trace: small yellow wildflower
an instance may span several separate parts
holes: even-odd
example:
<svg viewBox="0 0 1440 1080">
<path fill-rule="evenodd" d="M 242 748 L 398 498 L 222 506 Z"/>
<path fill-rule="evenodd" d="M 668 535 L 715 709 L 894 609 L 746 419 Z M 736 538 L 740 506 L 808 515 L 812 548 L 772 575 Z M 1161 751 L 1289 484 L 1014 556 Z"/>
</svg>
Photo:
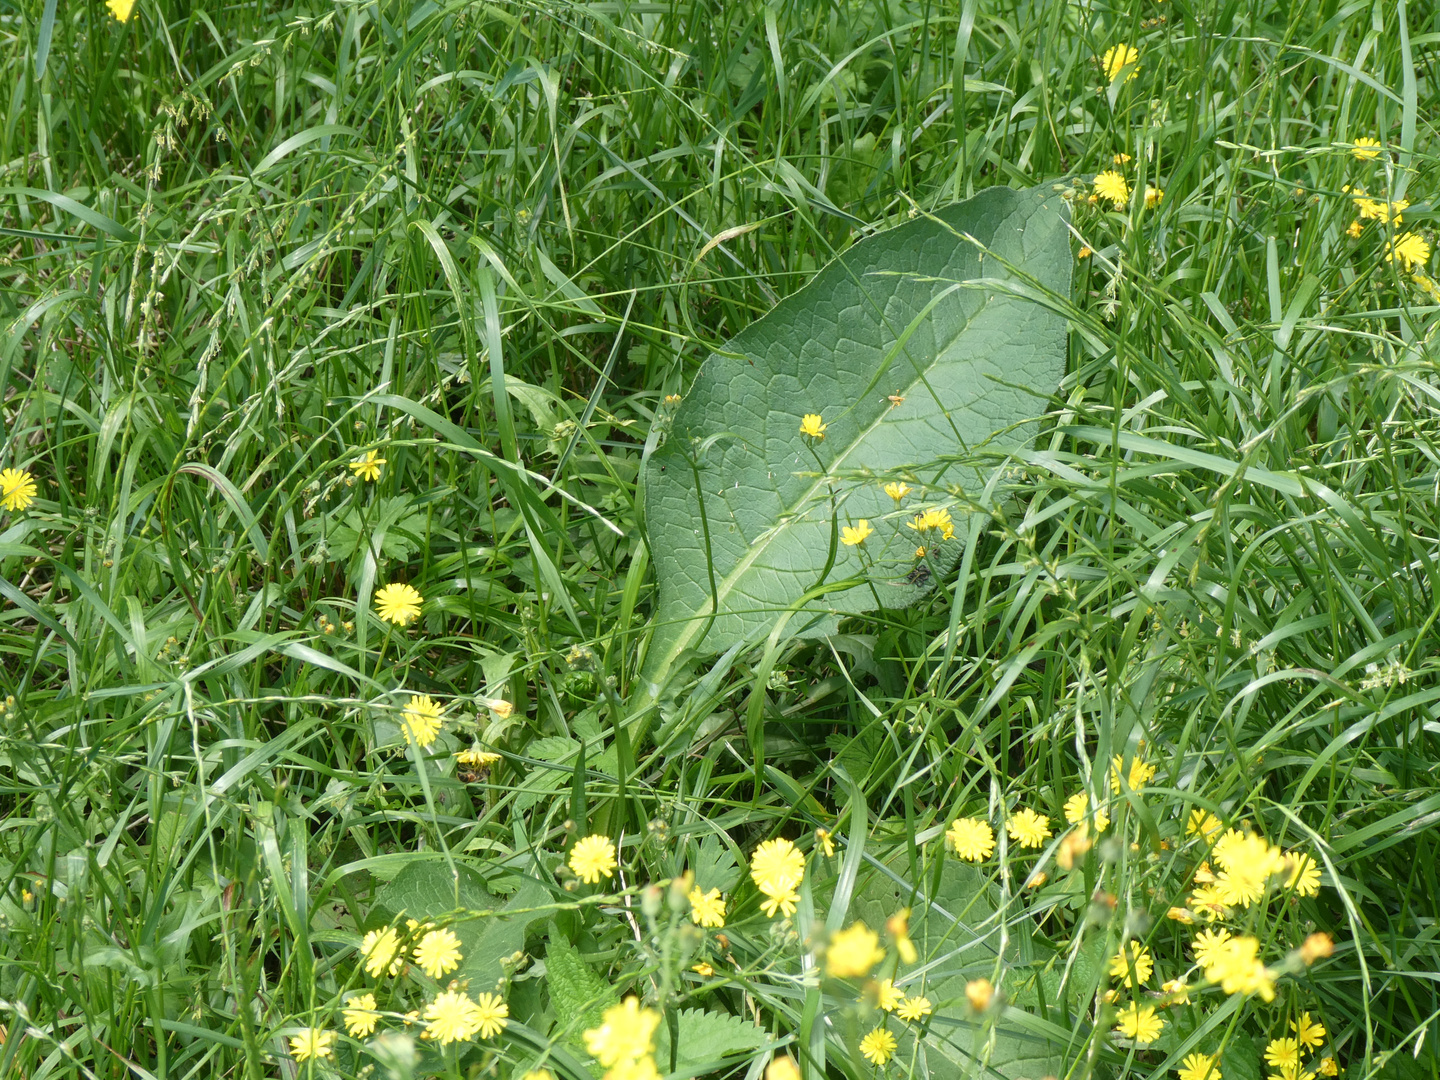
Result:
<svg viewBox="0 0 1440 1080">
<path fill-rule="evenodd" d="M 1290 1025 L 1296 1036 L 1296 1040 L 1300 1046 L 1309 1049 L 1318 1049 L 1324 1042 L 1327 1032 L 1322 1022 L 1312 1021 L 1307 1010 L 1301 1014 L 1299 1018 L 1291 1021 Z"/>
<path fill-rule="evenodd" d="M 376 605 L 378 617 L 397 626 L 403 627 L 420 615 L 423 596 L 410 585 L 402 583 L 392 583 L 384 586 L 375 594 L 374 601 Z"/>
<path fill-rule="evenodd" d="M 860 1049 L 863 1056 L 877 1066 L 881 1066 L 887 1063 L 893 1055 L 898 1045 L 894 1036 L 889 1032 L 881 1028 L 876 1028 L 863 1038 L 860 1044 Z"/>
<path fill-rule="evenodd" d="M 857 527 L 843 526 L 841 532 L 841 542 L 847 546 L 856 546 L 862 544 L 874 531 L 869 525 L 867 519 L 860 519 Z"/>
<path fill-rule="evenodd" d="M 883 489 L 885 493 L 895 501 L 898 505 L 910 491 L 911 489 L 908 485 L 902 482 L 890 482 L 885 484 Z"/>
<path fill-rule="evenodd" d="M 38 489 L 32 474 L 25 470 L 13 468 L 0 471 L 0 506 L 9 511 L 25 510 L 34 500 Z"/>
<path fill-rule="evenodd" d="M 1156 1015 L 1156 1008 L 1152 1006 L 1142 1006 L 1137 1003 L 1132 1003 L 1127 1007 L 1120 1010 L 1117 1015 L 1116 1031 L 1142 1045 L 1147 1045 L 1158 1039 L 1165 1025 L 1165 1021 Z"/>
<path fill-rule="evenodd" d="M 762 886 L 761 891 L 766 898 L 761 904 L 761 908 L 768 917 L 774 918 L 778 912 L 788 917 L 794 915 L 800 898 L 798 893 L 792 888 L 776 888 L 772 891 Z"/>
<path fill-rule="evenodd" d="M 1166 992 L 1165 1004 L 1188 1004 L 1190 1001 L 1188 984 L 1182 979 L 1176 978 L 1162 982 L 1162 990 Z"/>
<path fill-rule="evenodd" d="M 496 753 L 484 751 L 475 746 L 470 749 L 454 753 L 456 761 L 461 764 L 469 765 L 479 768 L 487 767 L 500 761 L 502 756 Z"/>
<path fill-rule="evenodd" d="M 802 419 L 799 430 L 801 434 L 817 441 L 823 440 L 828 424 L 822 422 L 821 416 L 817 414 L 806 414 Z"/>
<path fill-rule="evenodd" d="M 827 858 L 833 857 L 835 853 L 835 847 L 832 834 L 827 830 L 823 828 L 816 828 L 815 833 L 816 841 Z"/>
<path fill-rule="evenodd" d="M 726 905 L 718 888 L 712 888 L 707 892 L 703 892 L 696 886 L 687 894 L 691 905 L 691 918 L 693 923 L 708 928 L 721 928 L 725 925 Z"/>
<path fill-rule="evenodd" d="M 1128 203 L 1130 195 L 1128 184 L 1122 174 L 1112 170 L 1108 170 L 1096 175 L 1094 182 L 1094 188 L 1097 195 L 1109 201 L 1117 208 L 1123 207 Z"/>
<path fill-rule="evenodd" d="M 879 936 L 862 922 L 857 922 L 850 927 L 835 934 L 827 946 L 825 957 L 827 974 L 836 978 L 858 978 L 866 975 L 885 958 L 885 950 L 879 946 Z"/>
<path fill-rule="evenodd" d="M 365 971 L 373 978 L 378 978 L 388 969 L 388 974 L 393 976 L 399 973 L 405 962 L 401 954 L 399 935 L 393 927 L 387 927 L 382 930 L 373 930 L 366 933 L 362 939 L 360 952 L 364 960 Z"/>
<path fill-rule="evenodd" d="M 1127 66 L 1134 65 L 1126 77 L 1126 82 L 1133 81 L 1138 75 L 1138 65 L 1139 53 L 1137 49 L 1127 44 L 1121 44 L 1112 47 L 1104 53 L 1101 62 L 1107 81 L 1113 82 Z"/>
<path fill-rule="evenodd" d="M 1354 157 L 1363 160 L 1372 160 L 1378 157 L 1382 145 L 1379 140 L 1363 135 L 1355 140 L 1351 152 Z"/>
<path fill-rule="evenodd" d="M 309 1027 L 290 1037 L 290 1051 L 296 1061 L 304 1061 L 310 1058 L 325 1058 L 333 1055 L 333 1044 L 337 1037 L 335 1031 Z"/>
<path fill-rule="evenodd" d="M 887 919 L 886 930 L 893 941 L 902 962 L 908 965 L 917 962 L 918 952 L 909 935 L 908 928 L 909 908 L 904 908 Z"/>
<path fill-rule="evenodd" d="M 1181 923 L 1187 925 L 1193 924 L 1194 920 L 1194 914 L 1185 907 L 1171 906 L 1167 912 L 1167 918 Z"/>
<path fill-rule="evenodd" d="M 954 820 L 946 831 L 945 839 L 957 856 L 967 861 L 978 862 L 988 858 L 995 850 L 995 838 L 991 826 L 986 822 L 972 818 Z"/>
<path fill-rule="evenodd" d="M 1337 1077 L 1339 1072 L 1337 1061 L 1331 1056 L 1326 1056 L 1319 1062 L 1318 1069 L 1319 1074 L 1326 1077 Z"/>
<path fill-rule="evenodd" d="M 1353 238 L 1358 238 L 1362 233 L 1364 227 L 1362 221 L 1357 217 L 1346 230 L 1347 235 Z"/>
<path fill-rule="evenodd" d="M 995 992 L 993 984 L 986 977 L 967 981 L 965 989 L 966 998 L 972 1009 L 979 1013 L 988 1009 L 994 998 Z"/>
<path fill-rule="evenodd" d="M 425 1036 L 434 1040 L 441 1045 L 469 1039 L 475 1032 L 478 1025 L 474 1005 L 465 993 L 457 990 L 448 990 L 440 993 L 425 1008 L 424 1017 L 427 1022 Z"/>
<path fill-rule="evenodd" d="M 1140 791 L 1149 780 L 1153 779 L 1157 771 L 1155 766 L 1147 763 L 1137 756 L 1132 760 L 1128 774 L 1124 773 L 1122 756 L 1117 755 L 1112 758 L 1110 782 L 1112 792 L 1117 793 L 1121 792 L 1121 778 L 1124 777 L 1130 791 Z"/>
<path fill-rule="evenodd" d="M 654 1052 L 653 1035 L 661 1020 L 660 1014 L 655 1010 L 640 1007 L 637 997 L 629 996 L 621 1004 L 605 1009 L 600 1027 L 584 1031 L 583 1036 L 588 1052 L 607 1069 L 626 1061 L 633 1061 Z"/>
<path fill-rule="evenodd" d="M 442 706 L 427 695 L 412 695 L 403 711 L 401 727 L 408 740 L 423 748 L 428 747 L 433 744 L 443 725 Z"/>
<path fill-rule="evenodd" d="M 374 995 L 368 992 L 348 998 L 342 1013 L 347 1032 L 351 1036 L 356 1038 L 370 1035 L 374 1031 L 379 1018 Z"/>
<path fill-rule="evenodd" d="M 1158 188 L 1147 185 L 1144 194 L 1144 200 L 1146 208 L 1152 208 L 1156 206 L 1163 200 L 1164 194 L 1163 189 Z"/>
<path fill-rule="evenodd" d="M 1289 873 L 1284 887 L 1294 890 L 1299 896 L 1310 897 L 1318 895 L 1320 886 L 1320 872 L 1314 859 L 1308 853 L 1291 853 L 1286 855 L 1289 865 Z"/>
<path fill-rule="evenodd" d="M 761 843 L 753 853 L 751 863 L 751 878 L 761 890 L 768 893 L 780 892 L 795 888 L 803 880 L 805 865 L 804 856 L 791 841 L 782 837 Z"/>
<path fill-rule="evenodd" d="M 1222 1080 L 1221 1073 L 1215 1061 L 1214 1056 L 1201 1053 L 1193 1053 L 1185 1056 L 1182 1062 L 1182 1066 L 1177 1072 L 1180 1080 Z"/>
<path fill-rule="evenodd" d="M 615 844 L 608 836 L 601 834 L 592 834 L 578 841 L 572 850 L 568 860 L 571 869 L 585 884 L 597 884 L 602 877 L 611 878 L 617 865 Z"/>
<path fill-rule="evenodd" d="M 135 5 L 136 0 L 106 0 L 106 6 L 110 11 L 114 18 L 121 22 L 128 21 Z"/>
<path fill-rule="evenodd" d="M 1270 1066 L 1278 1070 L 1293 1070 L 1299 1067 L 1300 1059 L 1300 1046 L 1296 1039 L 1290 1038 L 1271 1039 L 1264 1052 L 1264 1060 Z"/>
<path fill-rule="evenodd" d="M 1123 947 L 1110 961 L 1109 972 L 1112 978 L 1120 979 L 1126 987 L 1134 987 L 1147 981 L 1153 972 L 1153 961 L 1149 952 L 1142 944 L 1136 941 L 1131 941 L 1128 956 Z"/>
<path fill-rule="evenodd" d="M 1084 819 L 1088 810 L 1089 800 L 1089 794 L 1083 791 L 1070 796 L 1064 803 L 1064 815 L 1067 822 L 1073 824 L 1078 823 Z"/>
<path fill-rule="evenodd" d="M 1024 808 L 1009 817 L 1007 824 L 1007 831 L 1011 838 L 1025 848 L 1038 848 L 1052 835 L 1048 819 L 1029 808 Z"/>
<path fill-rule="evenodd" d="M 1223 829 L 1223 823 L 1214 815 L 1205 809 L 1196 809 L 1191 811 L 1186 826 L 1186 836 L 1193 836 L 1199 835 L 1208 840 Z"/>
<path fill-rule="evenodd" d="M 490 993 L 481 993 L 477 997 L 472 1014 L 478 1032 L 482 1038 L 492 1038 L 500 1033 L 508 1024 L 508 1005 L 499 995 Z"/>
<path fill-rule="evenodd" d="M 348 467 L 361 479 L 371 482 L 378 480 L 381 475 L 383 466 L 387 464 L 387 460 L 379 456 L 377 449 L 368 450 L 365 455 L 349 463 Z"/>
<path fill-rule="evenodd" d="M 794 1059 L 788 1055 L 778 1055 L 768 1065 L 765 1072 L 765 1080 L 801 1080 L 801 1073 Z"/>
<path fill-rule="evenodd" d="M 1309 935 L 1298 950 L 1301 958 L 1307 966 L 1319 959 L 1331 957 L 1334 950 L 1334 941 L 1327 933 L 1317 932 Z"/>
<path fill-rule="evenodd" d="M 876 986 L 876 1004 L 882 1011 L 893 1012 L 905 998 L 904 992 L 895 987 L 892 979 L 887 978 L 878 982 Z"/>
<path fill-rule="evenodd" d="M 419 966 L 433 979 L 437 979 L 458 967 L 462 958 L 459 938 L 448 929 L 426 931 L 414 949 L 412 955 Z"/>
<path fill-rule="evenodd" d="M 913 1022 L 919 1020 L 933 1012 L 933 1006 L 929 999 L 923 996 L 906 997 L 895 1013 L 903 1020 Z"/>
<path fill-rule="evenodd" d="M 1123 165 L 1128 163 L 1132 160 L 1132 155 L 1124 152 L 1113 154 L 1112 161 L 1114 165 Z"/>
<path fill-rule="evenodd" d="M 1206 969 L 1213 964 L 1224 946 L 1231 938 L 1231 933 L 1223 927 L 1215 930 L 1202 930 L 1195 937 L 1192 943 L 1192 952 L 1197 964 Z"/>
<path fill-rule="evenodd" d="M 691 966 L 691 970 L 699 974 L 703 978 L 708 978 L 714 976 L 714 968 L 707 962 L 701 962 Z"/>
<path fill-rule="evenodd" d="M 1385 256 L 1387 262 L 1401 262 L 1407 271 L 1426 263 L 1430 257 L 1431 249 L 1429 242 L 1418 233 L 1407 232 L 1386 243 Z"/>
</svg>

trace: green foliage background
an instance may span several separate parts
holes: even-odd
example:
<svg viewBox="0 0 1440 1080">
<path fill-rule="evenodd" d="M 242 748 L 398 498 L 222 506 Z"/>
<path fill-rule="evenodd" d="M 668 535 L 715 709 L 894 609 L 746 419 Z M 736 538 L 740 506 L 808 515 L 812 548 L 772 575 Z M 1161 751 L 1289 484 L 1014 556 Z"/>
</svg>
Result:
<svg viewBox="0 0 1440 1080">
<path fill-rule="evenodd" d="M 1348 1077 L 1435 1066 L 1437 867 L 1437 393 L 1433 291 L 1382 258 L 1388 226 L 1373 222 L 1354 238 L 1348 185 L 1411 202 L 1404 227 L 1432 235 L 1439 19 L 1427 4 L 1232 2 L 537 3 L 197 5 L 141 0 L 123 25 L 101 4 L 29 0 L 0 8 L 7 94 L 0 105 L 0 465 L 34 472 L 40 501 L 0 520 L 1 801 L 0 1076 L 276 1076 L 294 1025 L 326 1021 L 355 976 L 358 934 L 416 859 L 470 861 L 498 908 L 544 880 L 583 830 L 627 836 L 628 886 L 695 868 L 755 913 L 737 862 L 762 838 L 833 828 L 866 858 L 824 885 L 822 916 L 838 925 L 883 864 L 918 898 L 941 886 L 939 833 L 952 816 L 1026 802 L 1057 820 L 1069 793 L 1103 789 L 1105 762 L 1146 742 L 1157 797 L 1132 802 L 1135 839 L 1085 881 L 1117 900 L 1107 943 L 1127 931 L 1175 951 L 1182 939 L 1161 917 L 1180 867 L 1176 816 L 1206 806 L 1315 853 L 1327 875 L 1320 898 L 1284 906 L 1274 931 L 1330 930 L 1341 947 L 1238 1039 L 1302 1006 L 1324 1015 Z M 1135 188 L 1164 188 L 1156 207 L 1076 204 L 1077 302 L 1068 369 L 1009 501 L 991 520 L 965 569 L 916 608 L 848 621 L 839 639 L 709 662 L 643 718 L 630 711 L 654 594 L 636 477 L 701 360 L 867 232 L 993 186 L 1062 183 L 1117 166 Z M 556 932 L 615 987 L 653 970 L 625 924 L 557 887 L 520 939 L 537 956 Z M 748 974 L 721 990 L 686 981 L 678 1003 L 762 1020 L 773 1037 L 816 1030 L 805 1000 L 760 977 L 769 944 L 735 934 Z M 1088 891 L 1020 892 L 1028 867 L 1010 852 L 993 886 L 1039 925 L 1032 987 L 1080 954 Z M 410 690 L 448 704 L 447 753 L 481 736 L 506 756 L 477 782 L 403 752 L 394 722 Z M 1164 1055 L 1118 1053 L 1076 1013 L 1035 1021 L 1062 1045 L 1066 1076 L 1155 1071 Z M 400 633 L 372 618 L 373 592 L 393 580 L 425 593 L 424 620 Z M 545 1046 L 555 1017 L 542 979 L 511 983 L 515 1020 Z M 1136 79 L 1107 82 L 1096 58 L 1120 41 L 1140 48 Z M 389 462 L 377 485 L 352 485 L 345 465 L 375 446 Z M 1386 144 L 1370 162 L 1348 152 L 1361 135 Z M 476 697 L 513 702 L 506 720 Z"/>
</svg>

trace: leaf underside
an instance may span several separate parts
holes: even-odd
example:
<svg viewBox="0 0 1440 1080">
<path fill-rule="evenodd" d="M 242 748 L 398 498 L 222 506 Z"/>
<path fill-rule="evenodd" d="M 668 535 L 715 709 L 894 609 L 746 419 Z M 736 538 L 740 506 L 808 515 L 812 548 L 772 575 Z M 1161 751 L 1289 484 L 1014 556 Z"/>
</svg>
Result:
<svg viewBox="0 0 1440 1080">
<path fill-rule="evenodd" d="M 978 502 L 993 467 L 953 460 L 971 452 L 1015 449 L 1035 434 L 1033 421 L 1065 372 L 1065 319 L 1031 297 L 1044 293 L 1069 299 L 1071 259 L 1061 197 L 1048 186 L 1025 191 L 998 188 L 862 241 L 709 358 L 673 418 L 666 442 L 650 457 L 645 474 L 646 519 L 659 587 L 658 614 L 644 669 L 652 694 L 686 652 L 715 652 L 768 634 L 782 612 L 796 607 L 785 633 L 830 633 L 837 615 L 911 605 L 960 558 L 967 526 L 966 515 L 954 513 L 956 538 L 938 545 L 905 526 L 919 506 L 957 506 L 949 487 Z M 921 480 L 900 507 L 882 491 L 882 476 L 903 471 Z M 837 530 L 864 518 L 875 531 L 859 548 L 835 543 Z M 799 434 L 803 415 L 818 413 L 827 425 L 823 441 Z M 917 540 L 927 541 L 928 558 L 917 563 Z M 833 547 L 834 563 L 821 580 Z"/>
</svg>

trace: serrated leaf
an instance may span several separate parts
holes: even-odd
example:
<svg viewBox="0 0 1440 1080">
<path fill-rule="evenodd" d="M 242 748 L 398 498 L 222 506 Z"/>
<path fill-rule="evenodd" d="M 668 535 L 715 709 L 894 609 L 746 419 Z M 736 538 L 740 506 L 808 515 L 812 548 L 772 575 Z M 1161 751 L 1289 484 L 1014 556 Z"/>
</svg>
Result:
<svg viewBox="0 0 1440 1080">
<path fill-rule="evenodd" d="M 655 697 L 676 661 L 689 650 L 719 651 L 767 633 L 781 612 L 817 591 L 788 626 L 787 633 L 824 631 L 838 614 L 907 606 L 927 591 L 915 570 L 916 533 L 905 527 L 921 491 L 900 512 L 876 481 L 855 475 L 922 465 L 981 446 L 1009 448 L 1022 444 L 1034 428 L 1021 422 L 1037 414 L 1063 374 L 1066 346 L 1065 320 L 1046 306 L 1013 293 L 1020 280 L 1002 261 L 1034 277 L 1046 291 L 1069 297 L 1071 259 L 1059 195 L 1046 187 L 1024 192 L 998 188 L 862 241 L 706 361 L 645 472 L 646 517 L 659 587 L 659 606 L 645 667 L 648 694 Z M 978 499 L 985 479 L 978 467 L 953 465 L 929 468 L 927 500 L 955 504 L 943 487 L 956 484 Z M 967 527 L 957 513 L 955 539 L 931 546 L 929 573 L 942 573 L 957 561 Z M 876 530 L 860 548 L 835 544 L 834 529 L 864 519 Z M 801 419 L 818 413 L 828 425 L 822 442 L 800 435 Z"/>
<path fill-rule="evenodd" d="M 575 948 L 553 925 L 549 935 L 546 954 L 546 970 L 553 1011 L 564 1031 L 567 1044 L 584 1054 L 586 1050 L 583 1038 L 583 1031 L 601 1026 L 604 1010 L 620 1002 L 616 990 L 588 966 Z"/>
<path fill-rule="evenodd" d="M 687 1009 L 677 1014 L 677 1048 L 674 1071 L 684 1073 L 693 1072 L 704 1066 L 719 1068 L 726 1056 L 755 1049 L 763 1045 L 770 1037 L 754 1023 L 735 1016 L 698 1009 Z M 657 1028 L 655 1059 L 662 1072 L 670 1072 L 670 1032 L 667 1024 L 663 1023 Z"/>
</svg>

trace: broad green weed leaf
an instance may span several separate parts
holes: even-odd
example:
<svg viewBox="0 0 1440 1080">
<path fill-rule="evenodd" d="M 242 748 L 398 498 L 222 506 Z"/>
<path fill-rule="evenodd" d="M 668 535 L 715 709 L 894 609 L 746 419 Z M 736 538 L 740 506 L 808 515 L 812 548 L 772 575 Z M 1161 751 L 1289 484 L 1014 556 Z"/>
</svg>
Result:
<svg viewBox="0 0 1440 1080">
<path fill-rule="evenodd" d="M 720 1069 L 726 1056 L 758 1048 L 769 1040 L 767 1033 L 753 1023 L 736 1016 L 699 1009 L 686 1009 L 676 1016 L 678 1031 L 675 1071 L 682 1073 L 693 1072 L 708 1065 L 709 1069 Z M 655 1059 L 662 1073 L 670 1071 L 670 1032 L 667 1024 L 661 1023 L 655 1033 Z"/>
<path fill-rule="evenodd" d="M 1045 292 L 1069 298 L 1071 260 L 1062 199 L 1049 186 L 1026 191 L 997 188 L 860 242 L 706 361 L 645 471 L 646 520 L 659 588 L 659 608 L 645 664 L 646 693 L 657 698 L 673 665 L 689 651 L 721 652 L 739 640 L 759 640 L 794 606 L 785 634 L 826 632 L 839 614 L 908 606 L 959 558 L 967 530 L 965 515 L 954 512 L 955 538 L 930 547 L 929 561 L 917 570 L 917 533 L 904 526 L 919 506 L 958 506 L 948 486 L 978 501 L 992 467 L 932 463 L 945 456 L 1017 447 L 1034 433 L 1031 423 L 1064 374 L 1066 323 L 1015 270 L 1033 278 Z M 920 481 L 898 508 L 874 476 L 908 467 Z M 866 519 L 875 532 L 859 548 L 838 544 L 838 529 Z M 827 424 L 822 441 L 800 435 L 801 420 L 814 412 Z"/>
<path fill-rule="evenodd" d="M 601 1026 L 604 1010 L 619 1003 L 620 998 L 615 989 L 584 962 L 579 953 L 557 928 L 551 926 L 546 953 L 546 971 L 554 1014 L 562 1026 L 567 1045 L 585 1054 L 583 1031 Z"/>
</svg>

